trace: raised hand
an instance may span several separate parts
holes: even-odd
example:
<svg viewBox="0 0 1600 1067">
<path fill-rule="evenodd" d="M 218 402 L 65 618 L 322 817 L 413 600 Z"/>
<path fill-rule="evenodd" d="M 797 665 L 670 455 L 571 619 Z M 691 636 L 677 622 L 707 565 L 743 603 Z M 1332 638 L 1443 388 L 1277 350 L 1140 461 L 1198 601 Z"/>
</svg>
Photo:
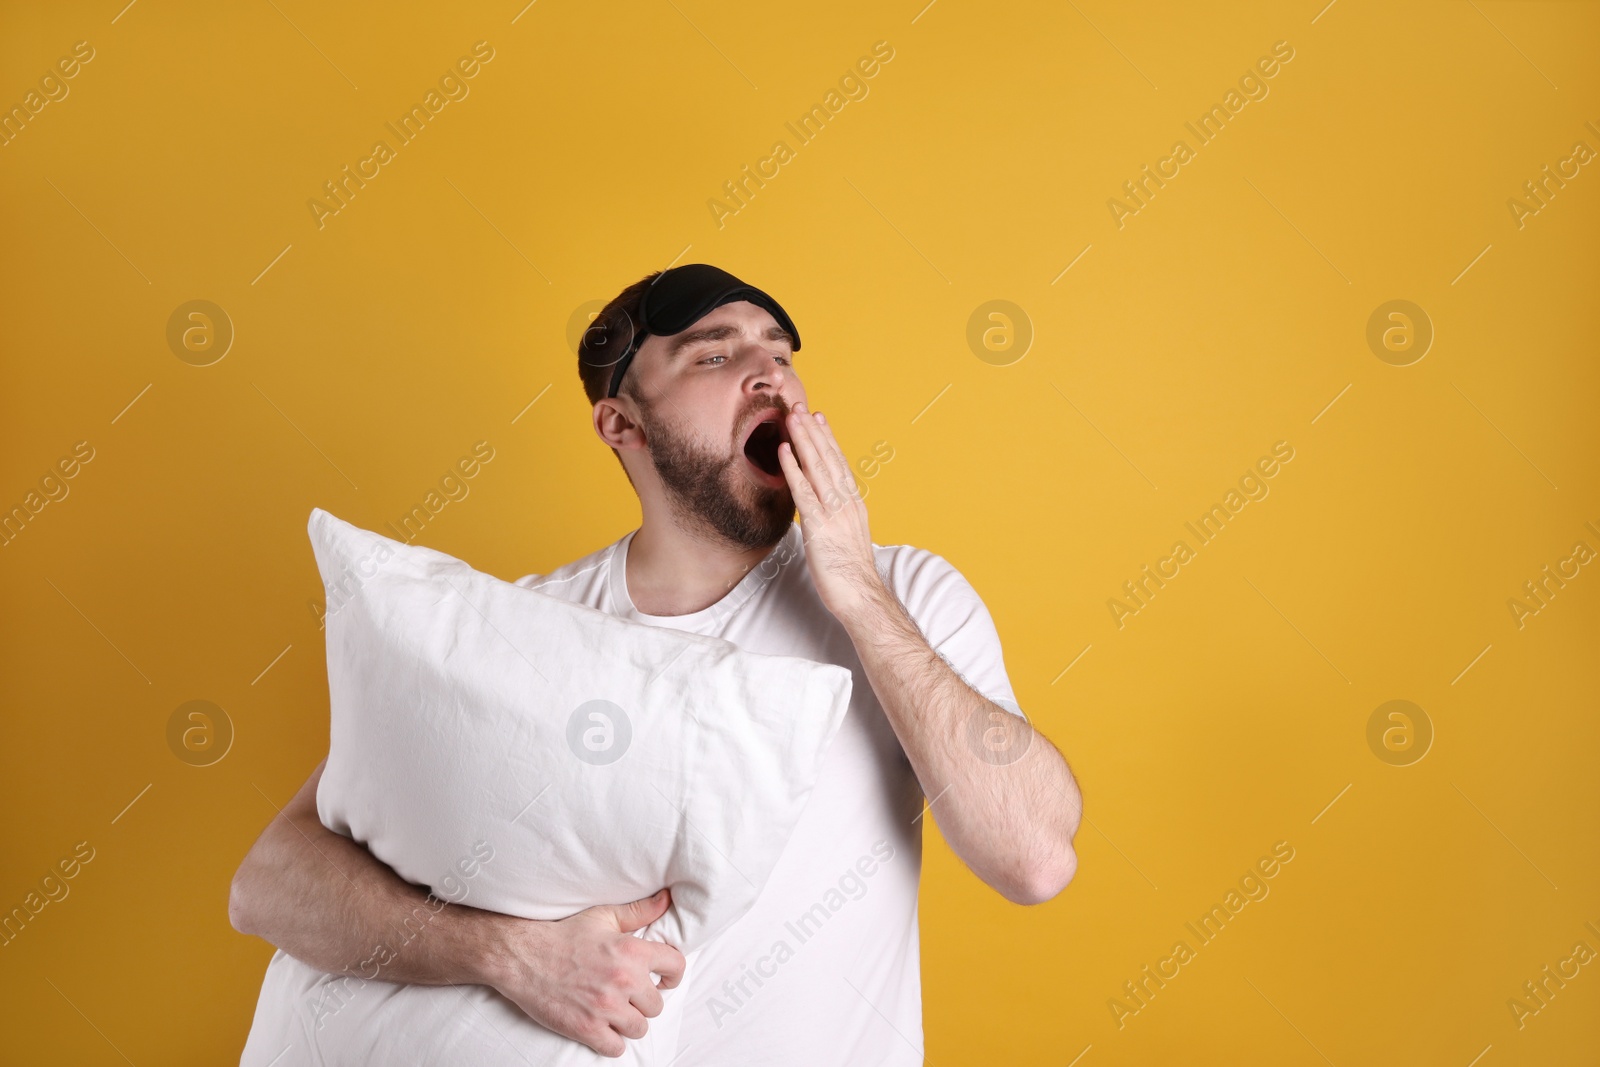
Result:
<svg viewBox="0 0 1600 1067">
<path fill-rule="evenodd" d="M 798 508 L 809 569 L 820 598 L 835 616 L 844 620 L 876 592 L 883 590 L 883 580 L 876 569 L 866 508 L 848 464 L 824 417 L 798 402 L 790 413 L 788 427 L 790 440 L 779 447 L 779 461 Z"/>
</svg>

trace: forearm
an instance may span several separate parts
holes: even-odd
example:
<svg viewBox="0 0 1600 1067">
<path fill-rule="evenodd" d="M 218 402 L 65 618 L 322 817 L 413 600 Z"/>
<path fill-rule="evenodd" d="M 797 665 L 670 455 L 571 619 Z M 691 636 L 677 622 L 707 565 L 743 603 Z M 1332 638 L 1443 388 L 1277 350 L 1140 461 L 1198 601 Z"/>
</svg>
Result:
<svg viewBox="0 0 1600 1067">
<path fill-rule="evenodd" d="M 485 937 L 494 915 L 449 904 L 402 879 L 360 845 L 325 828 L 316 816 L 315 791 L 320 769 L 262 833 L 234 877 L 229 904 L 231 921 L 240 932 L 258 936 L 312 967 L 331 973 L 426 985 L 484 982 L 494 963 L 493 942 Z"/>
<path fill-rule="evenodd" d="M 868 679 L 919 780 L 942 833 L 954 852 L 982 879 L 1015 903 L 1037 903 L 1057 895 L 1077 869 L 1072 842 L 1081 817 L 1082 799 L 1072 773 L 1053 744 L 1024 721 L 978 694 L 934 651 L 887 587 L 875 587 L 845 621 Z"/>
<path fill-rule="evenodd" d="M 446 902 L 403 880 L 360 845 L 324 828 L 316 811 L 316 791 L 323 768 L 319 767 L 256 841 L 234 878 L 229 899 L 230 920 L 239 932 L 259 936 L 312 967 L 335 974 L 419 985 L 478 984 L 492 987 L 536 1022 L 612 1058 L 624 1054 L 624 1038 L 639 1039 L 663 1007 L 660 991 L 680 983 L 686 961 L 677 948 L 633 934 L 661 917 L 671 904 L 668 889 L 624 905 L 597 905 L 558 921 L 529 920 Z"/>
</svg>

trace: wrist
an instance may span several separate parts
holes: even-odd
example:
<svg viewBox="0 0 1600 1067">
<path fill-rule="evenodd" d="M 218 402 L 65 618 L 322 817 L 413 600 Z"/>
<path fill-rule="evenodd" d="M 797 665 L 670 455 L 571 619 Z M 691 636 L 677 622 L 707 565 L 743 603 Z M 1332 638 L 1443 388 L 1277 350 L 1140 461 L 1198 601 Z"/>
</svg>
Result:
<svg viewBox="0 0 1600 1067">
<path fill-rule="evenodd" d="M 452 983 L 483 985 L 501 991 L 517 983 L 517 975 L 527 969 L 542 924 L 511 916 L 453 905 L 447 911 L 460 911 L 453 919 L 448 955 L 443 962 Z"/>
<path fill-rule="evenodd" d="M 893 594 L 880 579 L 864 587 L 862 593 L 853 600 L 851 606 L 839 615 L 842 626 L 858 647 L 864 642 L 875 642 L 890 636 L 894 629 L 908 625 L 908 617 Z"/>
</svg>

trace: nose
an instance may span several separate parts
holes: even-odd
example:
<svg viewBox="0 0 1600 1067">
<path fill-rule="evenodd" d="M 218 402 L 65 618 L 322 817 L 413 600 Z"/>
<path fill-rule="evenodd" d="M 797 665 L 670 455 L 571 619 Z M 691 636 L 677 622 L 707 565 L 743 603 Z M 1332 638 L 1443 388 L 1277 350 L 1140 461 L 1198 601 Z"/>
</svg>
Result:
<svg viewBox="0 0 1600 1067">
<path fill-rule="evenodd" d="M 746 380 L 746 387 L 751 390 L 783 394 L 790 386 L 791 381 L 796 381 L 792 367 L 785 362 L 791 358 L 787 348 L 755 343 L 743 347 L 739 357 L 749 362 L 750 366 Z"/>
</svg>

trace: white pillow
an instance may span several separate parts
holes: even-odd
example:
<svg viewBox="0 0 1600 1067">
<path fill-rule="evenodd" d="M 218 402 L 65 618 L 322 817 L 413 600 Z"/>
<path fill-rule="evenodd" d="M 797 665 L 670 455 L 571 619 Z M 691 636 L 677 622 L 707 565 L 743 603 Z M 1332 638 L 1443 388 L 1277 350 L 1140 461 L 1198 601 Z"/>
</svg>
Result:
<svg viewBox="0 0 1600 1067">
<path fill-rule="evenodd" d="M 851 673 L 841 666 L 746 652 L 726 640 L 631 621 L 482 574 L 444 553 L 392 541 L 314 509 L 307 528 L 328 594 L 326 624 L 332 738 L 317 803 L 323 824 L 360 842 L 408 881 L 432 888 L 436 897 L 382 949 L 403 954 L 407 935 L 424 937 L 431 910 L 462 904 L 535 919 L 558 919 L 594 905 L 626 903 L 670 885 L 674 905 L 641 935 L 671 943 L 689 955 L 689 974 L 622 1062 L 668 1064 L 679 1021 L 673 1007 L 693 977 L 693 953 L 750 908 L 794 828 L 849 704 Z M 618 1062 L 537 1025 L 484 987 L 412 987 L 382 981 L 383 954 L 376 945 L 360 980 L 324 975 L 279 951 L 269 966 L 242 1064 L 360 1063 L 591 1064 Z"/>
</svg>

